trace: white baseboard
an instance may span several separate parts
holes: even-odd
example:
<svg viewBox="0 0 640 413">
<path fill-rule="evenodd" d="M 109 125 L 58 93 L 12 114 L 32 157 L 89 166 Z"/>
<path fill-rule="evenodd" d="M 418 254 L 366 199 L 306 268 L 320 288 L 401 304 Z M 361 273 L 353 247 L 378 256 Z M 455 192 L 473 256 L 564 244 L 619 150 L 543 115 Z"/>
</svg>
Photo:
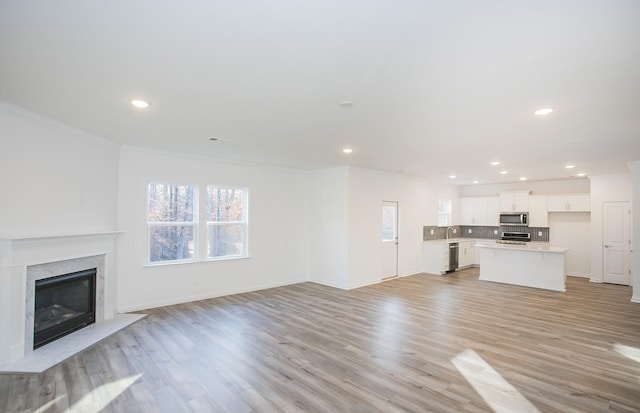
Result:
<svg viewBox="0 0 640 413">
<path fill-rule="evenodd" d="M 631 302 L 636 303 L 640 303 L 640 296 L 634 296 L 636 295 L 632 296 L 631 301 Z"/>
<path fill-rule="evenodd" d="M 591 278 L 590 277 L 589 282 L 596 283 L 602 283 L 602 280 L 598 278 Z"/>
<path fill-rule="evenodd" d="M 345 290 L 350 289 L 342 285 L 340 285 L 322 280 L 312 278 L 308 281 L 310 282 L 326 286 L 339 289 Z"/>
<path fill-rule="evenodd" d="M 577 277 L 584 278 L 590 278 L 590 274 L 578 273 L 571 273 L 567 272 L 567 276 Z"/>
<path fill-rule="evenodd" d="M 296 284 L 309 281 L 308 279 L 303 279 L 299 280 L 294 280 L 286 282 L 269 284 L 247 288 L 228 290 L 211 293 L 190 296 L 158 301 L 135 305 L 122 307 L 118 308 L 118 313 L 126 313 L 161 307 L 197 301 L 242 293 L 257 291 L 271 288 L 275 288 L 283 286 Z"/>
</svg>

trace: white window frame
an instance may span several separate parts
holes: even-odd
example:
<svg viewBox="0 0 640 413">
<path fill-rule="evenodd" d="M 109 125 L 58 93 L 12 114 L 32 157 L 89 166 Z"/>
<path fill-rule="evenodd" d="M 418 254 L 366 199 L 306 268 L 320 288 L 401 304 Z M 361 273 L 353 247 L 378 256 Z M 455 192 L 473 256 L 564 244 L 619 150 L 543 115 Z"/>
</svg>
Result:
<svg viewBox="0 0 640 413">
<path fill-rule="evenodd" d="M 438 226 L 442 227 L 451 226 L 452 224 L 452 200 L 448 199 L 449 200 L 443 199 L 438 199 Z"/>
<path fill-rule="evenodd" d="M 208 197 L 210 188 L 214 188 L 226 190 L 237 190 L 242 191 L 242 217 L 240 221 L 210 221 L 206 216 L 206 249 L 205 256 L 207 261 L 214 261 L 236 259 L 246 258 L 250 255 L 248 250 L 249 246 L 248 238 L 249 234 L 249 224 L 248 219 L 249 215 L 248 211 L 249 207 L 249 189 L 245 187 L 238 187 L 222 185 L 207 185 L 205 193 L 206 198 L 204 204 L 206 208 L 209 201 Z M 241 247 L 242 253 L 235 255 L 229 255 L 214 257 L 209 256 L 210 244 L 210 228 L 216 226 L 231 225 L 229 224 L 241 225 L 242 231 L 242 245 Z"/>
<path fill-rule="evenodd" d="M 151 181 L 147 183 L 146 212 L 146 221 L 147 225 L 146 244 L 146 265 L 151 266 L 156 266 L 195 262 L 198 261 L 199 253 L 199 189 L 198 185 L 155 181 Z M 193 206 L 193 221 L 149 221 L 149 214 L 150 185 L 162 185 L 183 186 L 193 188 L 193 198 L 192 202 Z M 178 226 L 183 226 L 187 227 L 191 226 L 193 229 L 193 253 L 191 258 L 171 260 L 151 261 L 151 234 L 152 228 L 159 227 L 175 227 Z"/>
</svg>

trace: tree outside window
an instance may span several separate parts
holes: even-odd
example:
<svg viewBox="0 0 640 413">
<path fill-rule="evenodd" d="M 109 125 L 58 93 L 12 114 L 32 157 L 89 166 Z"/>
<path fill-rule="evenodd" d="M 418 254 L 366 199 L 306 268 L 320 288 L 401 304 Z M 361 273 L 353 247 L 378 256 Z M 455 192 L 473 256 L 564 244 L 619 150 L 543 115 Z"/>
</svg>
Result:
<svg viewBox="0 0 640 413">
<path fill-rule="evenodd" d="M 207 186 L 207 217 L 208 239 L 208 258 L 214 258 L 247 256 L 247 190 L 243 189 Z"/>
<path fill-rule="evenodd" d="M 154 263 L 166 261 L 178 261 L 193 260 L 195 255 L 197 218 L 196 214 L 197 192 L 192 186 L 157 183 L 150 183 L 148 187 L 148 196 L 147 217 L 149 248 L 149 262 Z"/>
<path fill-rule="evenodd" d="M 446 200 L 438 199 L 438 226 L 448 226 L 452 225 L 452 200 Z"/>
</svg>

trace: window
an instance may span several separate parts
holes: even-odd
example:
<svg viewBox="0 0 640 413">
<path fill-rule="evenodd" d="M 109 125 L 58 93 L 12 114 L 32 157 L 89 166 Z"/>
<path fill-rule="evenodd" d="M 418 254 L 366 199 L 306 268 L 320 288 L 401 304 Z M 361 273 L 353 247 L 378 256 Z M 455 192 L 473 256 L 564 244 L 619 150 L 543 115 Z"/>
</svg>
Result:
<svg viewBox="0 0 640 413">
<path fill-rule="evenodd" d="M 147 220 L 148 234 L 148 263 L 155 264 L 182 262 L 193 262 L 206 259 L 222 259 L 247 257 L 248 219 L 247 209 L 248 201 L 248 189 L 207 186 L 204 199 L 199 198 L 199 189 L 195 186 L 158 183 L 149 183 L 148 190 Z M 203 209 L 206 213 L 200 214 L 198 211 Z"/>
<path fill-rule="evenodd" d="M 150 183 L 148 189 L 148 196 L 147 219 L 149 247 L 149 262 L 154 263 L 166 261 L 185 261 L 194 259 L 196 249 L 197 217 L 197 192 L 192 186 L 155 183 Z"/>
<path fill-rule="evenodd" d="M 442 200 L 438 199 L 438 226 L 448 226 L 452 225 L 452 204 L 451 200 Z"/>
<path fill-rule="evenodd" d="M 393 204 L 383 204 L 382 211 L 382 241 L 395 241 L 397 236 L 396 231 L 397 205 Z"/>
<path fill-rule="evenodd" d="M 208 250 L 207 257 L 213 258 L 247 256 L 247 190 L 232 188 L 224 188 L 209 186 L 207 190 L 207 216 Z"/>
</svg>

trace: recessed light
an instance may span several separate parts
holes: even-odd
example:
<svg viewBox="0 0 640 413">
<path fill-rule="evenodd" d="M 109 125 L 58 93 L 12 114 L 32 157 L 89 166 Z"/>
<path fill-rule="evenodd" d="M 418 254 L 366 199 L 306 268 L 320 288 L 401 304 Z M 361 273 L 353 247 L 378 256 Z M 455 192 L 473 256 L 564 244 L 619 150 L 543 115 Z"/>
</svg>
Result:
<svg viewBox="0 0 640 413">
<path fill-rule="evenodd" d="M 519 179 L 520 181 L 524 181 L 528 179 L 525 177 L 520 177 Z"/>
<path fill-rule="evenodd" d="M 578 177 L 582 177 L 586 176 L 586 173 L 578 173 L 577 175 Z"/>
<path fill-rule="evenodd" d="M 500 174 L 504 175 L 508 174 L 508 171 L 507 170 L 503 170 L 499 172 L 501 173 Z"/>
<path fill-rule="evenodd" d="M 569 165 L 565 165 L 566 170 L 567 169 L 571 169 L 575 168 L 575 165 L 571 164 L 567 164 Z"/>
<path fill-rule="evenodd" d="M 498 161 L 494 161 L 490 163 L 493 167 L 494 166 L 500 165 L 500 162 Z"/>
<path fill-rule="evenodd" d="M 450 175 L 449 178 L 451 179 L 455 179 L 456 177 L 456 175 Z"/>
<path fill-rule="evenodd" d="M 553 108 L 543 108 L 536 110 L 534 113 L 537 115 L 544 116 L 542 115 L 547 115 L 553 112 Z"/>
<path fill-rule="evenodd" d="M 349 101 L 342 101 L 338 103 L 341 108 L 350 108 L 354 105 L 353 102 Z"/>
<path fill-rule="evenodd" d="M 479 182 L 478 180 L 475 180 L 471 183 L 476 184 L 480 183 Z"/>
<path fill-rule="evenodd" d="M 346 148 L 342 149 L 342 152 L 346 154 L 349 154 L 353 152 L 354 151 L 350 148 Z"/>
<path fill-rule="evenodd" d="M 129 102 L 132 104 L 132 105 L 138 108 L 146 108 L 150 106 L 150 103 L 144 100 L 138 99 L 134 99 Z"/>
</svg>

